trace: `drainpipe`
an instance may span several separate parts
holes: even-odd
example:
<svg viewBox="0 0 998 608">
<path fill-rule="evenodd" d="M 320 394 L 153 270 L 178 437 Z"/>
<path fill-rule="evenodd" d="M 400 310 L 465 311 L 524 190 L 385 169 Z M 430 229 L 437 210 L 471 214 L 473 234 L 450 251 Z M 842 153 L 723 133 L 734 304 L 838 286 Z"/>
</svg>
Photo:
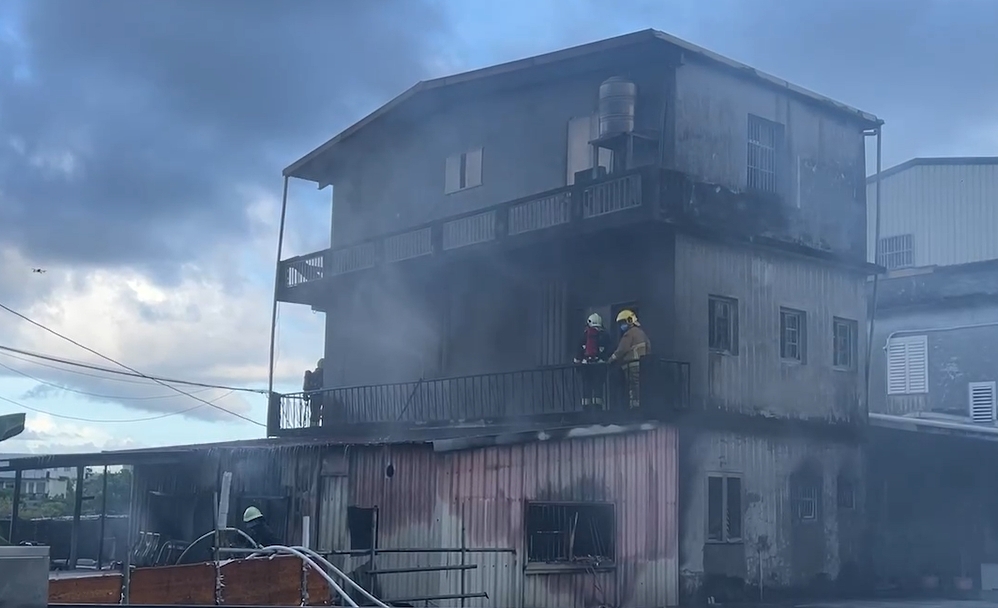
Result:
<svg viewBox="0 0 998 608">
<path fill-rule="evenodd" d="M 277 249 L 277 257 L 275 265 L 275 276 L 274 295 L 270 333 L 269 365 L 268 380 L 268 422 L 267 435 L 271 437 L 276 429 L 270 427 L 272 418 L 270 410 L 274 405 L 273 393 L 276 340 L 276 327 L 279 301 L 278 297 L 281 284 L 281 273 L 280 265 L 283 247 L 286 217 L 289 181 L 289 177 L 285 175 L 284 179 Z"/>
<path fill-rule="evenodd" d="M 881 225 L 881 207 L 880 203 L 882 159 L 882 131 L 883 121 L 881 120 L 872 132 L 863 132 L 867 136 L 876 135 L 876 163 L 875 186 L 875 203 L 874 258 L 876 264 L 879 244 Z M 868 313 L 869 321 L 869 330 L 865 366 L 864 409 L 868 420 L 869 413 L 872 343 L 874 333 L 878 294 L 879 272 L 874 276 L 872 297 Z"/>
</svg>

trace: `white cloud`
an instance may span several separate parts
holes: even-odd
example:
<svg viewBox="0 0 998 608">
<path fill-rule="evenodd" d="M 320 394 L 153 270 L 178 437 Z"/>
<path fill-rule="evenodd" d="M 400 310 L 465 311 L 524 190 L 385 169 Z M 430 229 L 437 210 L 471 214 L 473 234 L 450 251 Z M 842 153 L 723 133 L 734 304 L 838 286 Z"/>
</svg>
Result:
<svg viewBox="0 0 998 608">
<path fill-rule="evenodd" d="M 25 431 L 20 435 L 3 443 L 3 452 L 8 453 L 73 453 L 98 451 L 112 449 L 123 449 L 140 447 L 140 443 L 125 434 L 94 426 L 82 425 L 76 422 L 61 421 L 47 415 L 39 414 L 27 418 Z"/>
</svg>

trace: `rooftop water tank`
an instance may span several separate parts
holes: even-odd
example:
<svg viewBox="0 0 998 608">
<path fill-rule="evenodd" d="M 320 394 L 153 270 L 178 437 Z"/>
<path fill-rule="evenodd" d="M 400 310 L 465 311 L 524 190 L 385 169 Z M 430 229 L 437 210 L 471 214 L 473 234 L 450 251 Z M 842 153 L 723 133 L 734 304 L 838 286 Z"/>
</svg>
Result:
<svg viewBox="0 0 998 608">
<path fill-rule="evenodd" d="M 601 84 L 599 90 L 599 137 L 603 137 L 633 132 L 635 123 L 636 85 L 623 77 L 611 77 Z"/>
</svg>

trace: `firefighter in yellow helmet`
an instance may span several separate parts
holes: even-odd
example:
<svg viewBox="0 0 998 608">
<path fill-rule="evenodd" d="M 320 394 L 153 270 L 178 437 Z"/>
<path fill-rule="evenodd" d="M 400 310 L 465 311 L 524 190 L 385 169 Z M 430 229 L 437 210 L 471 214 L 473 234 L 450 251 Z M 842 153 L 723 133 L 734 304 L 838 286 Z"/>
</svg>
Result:
<svg viewBox="0 0 998 608">
<path fill-rule="evenodd" d="M 640 358 L 651 353 L 651 345 L 650 340 L 638 321 L 636 314 L 628 308 L 619 312 L 616 318 L 621 334 L 620 340 L 617 347 L 608 360 L 609 365 L 619 362 L 623 370 L 628 397 L 629 407 L 634 408 L 640 405 L 639 387 L 640 389 L 639 368 Z"/>
</svg>

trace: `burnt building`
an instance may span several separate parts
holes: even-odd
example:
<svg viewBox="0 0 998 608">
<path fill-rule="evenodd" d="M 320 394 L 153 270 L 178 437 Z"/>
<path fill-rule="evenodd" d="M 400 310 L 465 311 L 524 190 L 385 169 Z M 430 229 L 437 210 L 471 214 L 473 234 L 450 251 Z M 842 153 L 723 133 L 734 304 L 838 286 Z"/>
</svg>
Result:
<svg viewBox="0 0 998 608">
<path fill-rule="evenodd" d="M 862 453 L 857 432 L 865 423 L 863 384 L 867 278 L 865 141 L 882 124 L 877 118 L 667 35 L 650 30 L 498 66 L 420 83 L 285 169 L 285 176 L 333 186 L 331 248 L 279 262 L 277 298 L 326 313 L 322 422 L 315 414 L 316 396 L 288 395 L 271 403 L 271 434 L 321 436 L 349 425 L 438 426 L 471 420 L 547 419 L 552 424 L 656 421 L 678 428 L 679 438 L 669 454 L 631 453 L 633 459 L 669 458 L 677 462 L 677 506 L 675 534 L 679 588 L 664 595 L 659 603 L 746 587 L 799 588 L 837 577 L 843 565 L 861 559 Z M 622 309 L 634 310 L 651 339 L 653 354 L 642 358 L 640 408 L 625 406 L 611 365 L 604 411 L 582 412 L 573 353 L 588 314 L 600 313 L 616 341 L 615 316 Z"/>
</svg>

